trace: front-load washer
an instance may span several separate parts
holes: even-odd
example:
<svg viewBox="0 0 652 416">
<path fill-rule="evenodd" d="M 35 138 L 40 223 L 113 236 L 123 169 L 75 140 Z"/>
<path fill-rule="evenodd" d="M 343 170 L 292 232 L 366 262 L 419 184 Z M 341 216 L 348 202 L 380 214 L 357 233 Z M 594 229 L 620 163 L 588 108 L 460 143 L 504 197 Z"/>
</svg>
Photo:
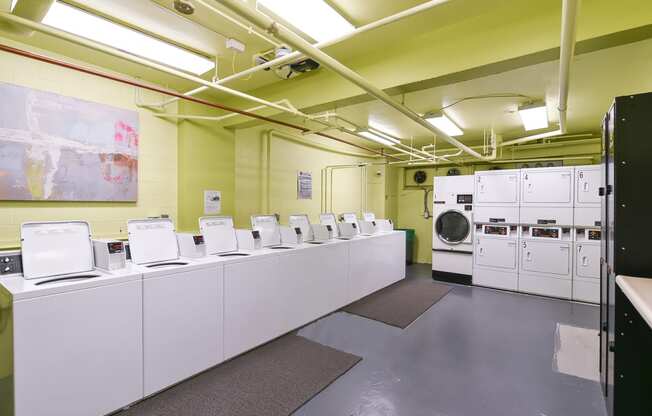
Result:
<svg viewBox="0 0 652 416">
<path fill-rule="evenodd" d="M 132 262 L 139 267 L 143 274 L 143 305 L 144 395 L 148 396 L 218 364 L 223 361 L 223 268 L 216 259 L 192 259 L 180 257 L 173 221 L 166 218 L 127 221 Z"/>
<path fill-rule="evenodd" d="M 573 258 L 571 231 L 571 227 L 545 226 L 521 226 L 520 247 L 519 276 L 518 291 L 560 298 L 570 299 L 572 295 L 572 256 Z"/>
<path fill-rule="evenodd" d="M 143 398 L 142 289 L 142 276 L 140 272 L 129 267 L 107 271 L 94 270 L 90 227 L 85 221 L 26 223 L 21 226 L 22 259 L 24 275 L 17 274 L 0 279 L 0 304 L 12 312 L 7 315 L 12 321 L 10 325 L 0 327 L 0 335 L 12 350 L 3 355 L 3 360 L 13 356 L 13 395 L 1 399 L 10 401 L 16 416 L 55 414 L 78 415 L 98 415 L 110 413 Z"/>
<path fill-rule="evenodd" d="M 519 257 L 518 242 L 518 226 L 503 224 L 476 224 L 474 239 L 475 243 L 473 256 L 474 260 L 472 281 L 474 285 L 516 291 L 518 287 L 518 261 Z"/>
<path fill-rule="evenodd" d="M 475 223 L 488 223 L 519 224 L 520 178 L 520 172 L 517 168 L 508 170 L 495 170 L 476 172 L 474 176 L 474 201 L 473 206 Z"/>
<path fill-rule="evenodd" d="M 574 221 L 575 227 L 600 227 L 601 223 L 601 196 L 599 195 L 601 184 L 601 165 L 590 165 L 588 166 L 579 166 L 575 167 L 575 190 L 574 213 Z"/>
<path fill-rule="evenodd" d="M 433 237 L 432 260 L 432 277 L 437 280 L 459 283 L 470 284 L 471 280 L 473 264 L 473 196 L 474 178 L 471 174 L 463 176 L 436 177 L 435 181 L 433 207 Z"/>
<path fill-rule="evenodd" d="M 555 167 L 553 168 L 534 168 L 521 170 L 520 209 L 520 224 L 537 225 L 553 225 L 573 227 L 574 181 L 574 167 Z"/>
<path fill-rule="evenodd" d="M 601 229 L 595 227 L 591 228 L 576 228 L 575 233 L 574 244 L 572 298 L 574 300 L 595 303 L 600 303 L 600 283 Z"/>
</svg>

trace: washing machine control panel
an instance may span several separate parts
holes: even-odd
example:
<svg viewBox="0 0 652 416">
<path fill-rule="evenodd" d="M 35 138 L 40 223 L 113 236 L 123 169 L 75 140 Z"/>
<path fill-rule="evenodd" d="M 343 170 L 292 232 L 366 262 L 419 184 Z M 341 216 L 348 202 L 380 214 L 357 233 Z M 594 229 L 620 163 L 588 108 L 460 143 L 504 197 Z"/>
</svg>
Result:
<svg viewBox="0 0 652 416">
<path fill-rule="evenodd" d="M 597 242 L 601 241 L 602 234 L 600 229 L 593 229 L 578 228 L 576 231 L 576 241 L 592 241 Z"/>
<path fill-rule="evenodd" d="M 476 224 L 476 231 L 484 235 L 487 235 L 503 237 L 508 237 L 516 233 L 517 229 L 517 225 L 503 225 L 481 224 Z"/>
<path fill-rule="evenodd" d="M 457 194 L 457 203 L 460 204 L 472 204 L 473 202 L 473 195 L 471 194 Z"/>
<path fill-rule="evenodd" d="M 544 239 L 566 240 L 570 239 L 570 235 L 571 229 L 566 227 L 549 227 L 526 226 L 522 226 L 521 233 L 523 237 L 531 238 Z"/>
</svg>

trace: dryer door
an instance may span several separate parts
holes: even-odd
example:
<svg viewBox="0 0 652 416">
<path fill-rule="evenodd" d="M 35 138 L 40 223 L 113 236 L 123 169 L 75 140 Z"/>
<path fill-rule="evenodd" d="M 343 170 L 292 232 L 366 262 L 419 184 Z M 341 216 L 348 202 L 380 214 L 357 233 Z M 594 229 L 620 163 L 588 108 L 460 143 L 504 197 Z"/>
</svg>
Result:
<svg viewBox="0 0 652 416">
<path fill-rule="evenodd" d="M 595 244 L 585 244 L 577 243 L 575 249 L 575 276 L 579 277 L 600 279 L 600 246 Z"/>
<path fill-rule="evenodd" d="M 566 242 L 555 242 L 532 240 L 526 240 L 521 242 L 521 271 L 565 276 L 569 274 L 571 265 L 571 255 L 570 243 Z"/>
<path fill-rule="evenodd" d="M 470 234 L 471 230 L 471 226 L 470 222 L 466 216 L 460 212 L 455 210 L 450 210 L 444 212 L 437 217 L 435 224 L 435 234 L 440 240 L 447 244 L 455 245 L 464 242 Z"/>
<path fill-rule="evenodd" d="M 488 267 L 499 268 L 509 270 L 516 270 L 517 266 L 517 244 L 515 239 L 509 238 L 486 237 L 480 235 L 476 235 L 476 244 L 474 248 L 475 265 Z"/>
</svg>

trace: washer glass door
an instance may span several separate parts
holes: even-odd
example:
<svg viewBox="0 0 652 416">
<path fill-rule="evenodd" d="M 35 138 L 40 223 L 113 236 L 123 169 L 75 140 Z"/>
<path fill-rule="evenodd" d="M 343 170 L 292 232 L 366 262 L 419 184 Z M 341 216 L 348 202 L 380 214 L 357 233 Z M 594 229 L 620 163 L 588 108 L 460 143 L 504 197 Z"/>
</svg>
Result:
<svg viewBox="0 0 652 416">
<path fill-rule="evenodd" d="M 458 244 L 464 242 L 471 230 L 471 226 L 467 218 L 461 213 L 457 211 L 451 210 L 443 213 L 437 218 L 435 226 L 436 233 L 439 239 L 448 244 Z"/>
</svg>

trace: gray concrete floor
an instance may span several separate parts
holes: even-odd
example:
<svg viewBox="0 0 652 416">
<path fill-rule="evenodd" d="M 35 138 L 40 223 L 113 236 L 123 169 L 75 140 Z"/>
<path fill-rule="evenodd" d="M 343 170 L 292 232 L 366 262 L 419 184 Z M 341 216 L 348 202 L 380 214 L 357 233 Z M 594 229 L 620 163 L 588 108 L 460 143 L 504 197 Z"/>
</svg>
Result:
<svg viewBox="0 0 652 416">
<path fill-rule="evenodd" d="M 300 330 L 299 335 L 332 347 L 364 357 L 360 363 L 294 413 L 299 416 L 546 416 L 605 416 L 599 383 L 560 373 L 554 369 L 555 333 L 558 323 L 597 330 L 600 309 L 595 306 L 479 288 L 454 285 L 452 291 L 404 330 L 343 312 L 332 314 Z M 408 267 L 408 277 L 430 279 L 430 265 L 415 265 Z"/>
</svg>

